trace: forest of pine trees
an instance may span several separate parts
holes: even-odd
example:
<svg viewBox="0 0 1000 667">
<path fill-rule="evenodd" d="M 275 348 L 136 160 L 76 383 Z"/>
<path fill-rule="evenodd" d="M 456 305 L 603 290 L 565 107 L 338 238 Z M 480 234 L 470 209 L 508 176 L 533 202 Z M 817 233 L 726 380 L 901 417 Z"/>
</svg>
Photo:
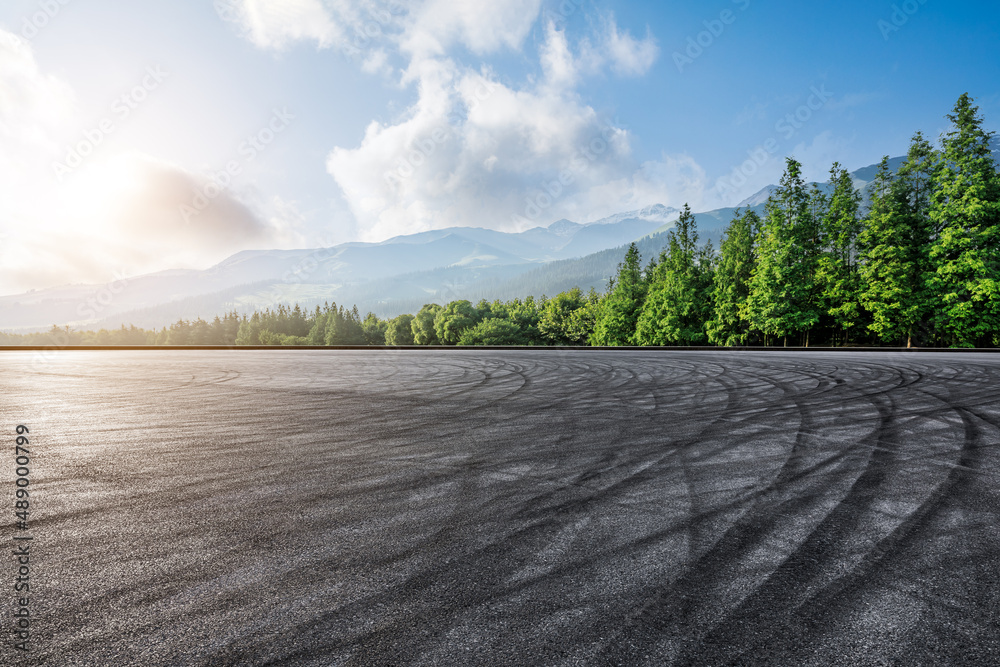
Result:
<svg viewBox="0 0 1000 667">
<path fill-rule="evenodd" d="M 590 342 L 596 345 L 879 345 L 961 347 L 994 347 L 1000 345 L 1000 177 L 990 146 L 993 133 L 985 130 L 977 108 L 967 94 L 961 96 L 949 117 L 952 126 L 935 149 L 919 132 L 913 137 L 905 163 L 893 174 L 884 158 L 865 198 L 839 163 L 831 167 L 828 189 L 805 185 L 800 163 L 789 157 L 778 188 L 771 193 L 762 219 L 751 211 L 738 211 L 725 232 L 717 254 L 710 244 L 699 246 L 695 220 L 686 206 L 669 237 L 668 247 L 643 270 L 638 252 L 629 251 L 601 304 L 600 316 Z"/>
<path fill-rule="evenodd" d="M 695 217 L 686 204 L 662 251 L 644 266 L 638 248 L 632 244 L 603 295 L 574 288 L 551 297 L 425 305 L 419 312 L 385 320 L 331 303 L 309 312 L 297 306 L 282 306 L 245 315 L 231 312 L 210 322 L 182 320 L 160 330 L 126 329 L 79 332 L 54 327 L 47 333 L 14 335 L 0 333 L 0 345 L 351 345 L 860 346 L 1000 347 L 1000 175 L 981 116 L 972 99 L 964 93 L 948 117 L 952 124 L 936 149 L 918 132 L 913 138 L 904 164 L 894 173 L 885 157 L 866 193 L 858 192 L 848 171 L 835 162 L 830 171 L 828 188 L 805 185 L 801 163 L 789 157 L 778 187 L 771 193 L 762 218 L 750 210 L 737 210 L 716 251 L 711 242 L 700 244 Z"/>
</svg>

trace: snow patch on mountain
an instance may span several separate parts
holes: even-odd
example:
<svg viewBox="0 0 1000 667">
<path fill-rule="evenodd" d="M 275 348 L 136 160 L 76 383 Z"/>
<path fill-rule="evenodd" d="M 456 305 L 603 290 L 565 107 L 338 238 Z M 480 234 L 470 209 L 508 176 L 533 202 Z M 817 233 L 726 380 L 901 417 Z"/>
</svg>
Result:
<svg viewBox="0 0 1000 667">
<path fill-rule="evenodd" d="M 593 225 L 616 224 L 626 220 L 642 220 L 661 224 L 675 220 L 680 212 L 679 209 L 665 206 L 661 204 L 654 204 L 641 209 L 618 213 L 586 224 L 589 226 Z"/>
</svg>

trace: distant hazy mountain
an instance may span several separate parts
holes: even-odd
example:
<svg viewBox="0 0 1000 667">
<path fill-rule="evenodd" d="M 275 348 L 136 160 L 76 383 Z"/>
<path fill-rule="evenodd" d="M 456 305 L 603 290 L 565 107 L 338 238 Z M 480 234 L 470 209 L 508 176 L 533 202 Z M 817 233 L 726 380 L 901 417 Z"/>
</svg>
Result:
<svg viewBox="0 0 1000 667">
<path fill-rule="evenodd" d="M 740 202 L 737 206 L 738 208 L 747 207 L 754 207 L 766 203 L 772 192 L 773 192 L 779 187 L 776 185 L 767 185 L 756 193 Z"/>
<path fill-rule="evenodd" d="M 143 326 L 161 326 L 182 317 L 212 317 L 220 308 L 207 309 L 212 304 L 248 310 L 283 302 L 320 303 L 328 299 L 365 306 L 371 296 L 371 307 L 404 298 L 419 299 L 422 295 L 457 294 L 456 288 L 487 276 L 502 281 L 548 262 L 581 257 L 624 244 L 648 234 L 677 215 L 677 210 L 658 205 L 626 212 L 585 224 L 564 220 L 514 234 L 479 228 L 448 228 L 395 237 L 379 243 L 348 243 L 322 249 L 242 251 L 203 271 L 177 270 L 138 276 L 107 285 L 72 285 L 0 298 L 0 329 L 24 331 L 66 325 L 81 327 L 135 323 L 132 314 L 148 323 Z M 177 314 L 182 302 L 193 307 L 189 315 Z M 157 313 L 168 314 L 174 319 L 158 320 Z M 213 295 L 225 295 L 224 305 Z"/>
</svg>

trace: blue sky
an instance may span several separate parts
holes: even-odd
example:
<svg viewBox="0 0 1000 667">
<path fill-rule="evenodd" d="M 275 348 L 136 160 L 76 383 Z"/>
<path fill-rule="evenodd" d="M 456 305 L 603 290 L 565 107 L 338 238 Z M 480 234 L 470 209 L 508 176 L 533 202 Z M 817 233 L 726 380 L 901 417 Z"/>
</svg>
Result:
<svg viewBox="0 0 1000 667">
<path fill-rule="evenodd" d="M 440 0 L 178 0 L 168 3 L 123 3 L 110 0 L 6 0 L 0 17 L 0 294 L 75 282 L 95 282 L 168 268 L 204 268 L 238 250 L 256 247 L 313 247 L 463 224 L 515 231 L 565 217 L 582 222 L 656 203 L 705 210 L 735 203 L 779 178 L 786 154 L 802 160 L 809 178 L 822 179 L 835 159 L 852 170 L 905 151 L 914 130 L 936 137 L 946 128 L 945 115 L 963 91 L 974 95 L 990 128 L 1000 128 L 1000 7 L 994 2 L 945 3 L 940 1 L 807 3 L 719 0 L 715 2 L 629 2 L 609 0 L 500 0 L 459 3 Z"/>
</svg>

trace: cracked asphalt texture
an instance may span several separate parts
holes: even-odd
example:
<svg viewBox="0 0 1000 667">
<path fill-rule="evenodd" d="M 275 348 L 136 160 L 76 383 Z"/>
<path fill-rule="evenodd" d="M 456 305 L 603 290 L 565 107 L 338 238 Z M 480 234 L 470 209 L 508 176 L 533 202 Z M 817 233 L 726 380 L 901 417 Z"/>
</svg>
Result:
<svg viewBox="0 0 1000 667">
<path fill-rule="evenodd" d="M 13 427 L 22 422 L 31 428 L 32 652 L 26 656 L 10 648 L 11 620 L 5 612 L 2 665 L 997 665 L 1000 657 L 1000 354 L 612 351 L 204 351 L 4 352 L 0 358 L 0 410 L 8 443 L 0 474 L 6 505 L 13 507 Z M 9 555 L 2 584 L 8 609 L 15 563 Z M 14 528 L 11 508 L 4 522 L 8 545 Z"/>
</svg>

